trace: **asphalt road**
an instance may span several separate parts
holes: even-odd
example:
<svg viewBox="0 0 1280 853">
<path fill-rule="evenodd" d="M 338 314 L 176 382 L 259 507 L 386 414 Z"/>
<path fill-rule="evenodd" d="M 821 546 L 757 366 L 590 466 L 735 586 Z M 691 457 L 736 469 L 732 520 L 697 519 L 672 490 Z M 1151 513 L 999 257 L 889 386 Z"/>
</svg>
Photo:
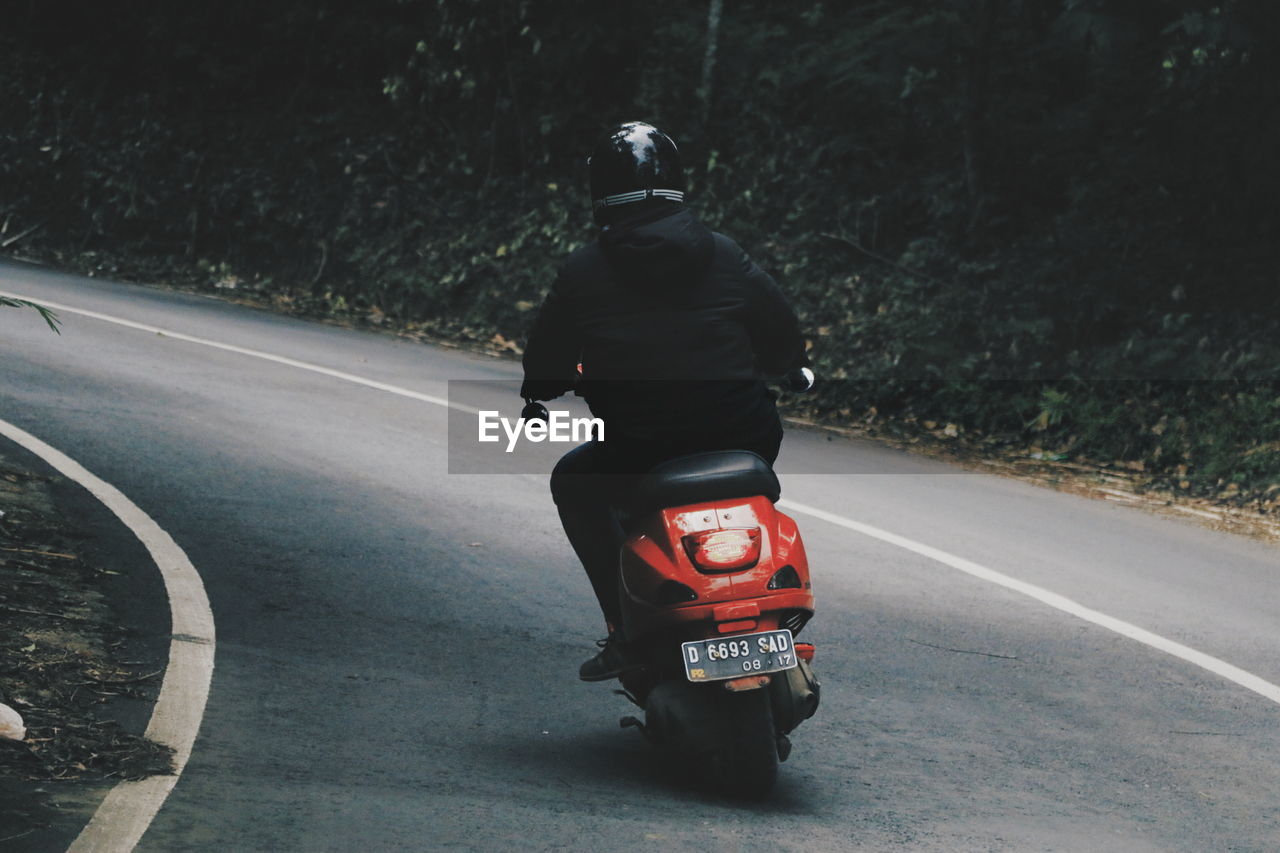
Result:
<svg viewBox="0 0 1280 853">
<path fill-rule="evenodd" d="M 188 768 L 139 847 L 140 851 L 485 849 L 656 850 L 1280 850 L 1280 706 L 1208 671 L 917 554 L 814 518 L 798 516 L 813 567 L 819 614 L 808 630 L 825 690 L 819 715 L 800 728 L 772 799 L 748 806 L 705 793 L 665 771 L 636 732 L 617 729 L 628 702 L 574 676 L 602 630 L 586 583 L 561 535 L 545 484 L 553 449 L 512 461 L 490 455 L 477 462 L 507 473 L 451 474 L 445 408 L 303 369 L 70 314 L 56 337 L 30 311 L 0 310 L 0 416 L 54 445 L 127 494 L 175 538 L 204 578 L 217 624 L 217 665 L 206 715 Z M 1130 509 L 970 473 L 868 444 L 792 430 L 778 462 L 785 498 L 883 528 L 1049 590 L 1280 683 L 1280 550 Z M 278 316 L 198 296 L 109 283 L 0 265 L 0 289 L 310 363 L 432 396 L 447 397 L 450 379 L 468 404 L 518 413 L 515 364 Z M 455 440 L 454 470 L 477 460 Z"/>
</svg>

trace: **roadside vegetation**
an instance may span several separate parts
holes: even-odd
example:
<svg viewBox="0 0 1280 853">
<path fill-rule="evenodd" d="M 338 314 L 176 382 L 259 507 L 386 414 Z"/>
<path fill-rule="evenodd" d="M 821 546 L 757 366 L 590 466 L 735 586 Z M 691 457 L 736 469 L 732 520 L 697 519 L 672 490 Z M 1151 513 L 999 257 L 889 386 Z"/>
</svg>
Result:
<svg viewBox="0 0 1280 853">
<path fill-rule="evenodd" d="M 0 307 L 29 308 L 36 311 L 52 331 L 59 333 L 57 314 L 46 307 L 30 301 L 17 298 L 0 296 Z"/>
<path fill-rule="evenodd" d="M 120 4 L 19 2 L 0 33 L 8 67 L 0 91 L 6 126 L 0 136 L 0 250 L 111 276 L 184 283 L 319 316 L 341 317 L 516 352 L 559 258 L 591 237 L 584 154 L 596 133 L 614 121 L 639 117 L 665 127 L 683 144 L 694 204 L 778 277 L 801 311 L 823 384 L 809 414 L 825 421 L 1139 470 L 1149 486 L 1280 512 L 1280 315 L 1275 188 L 1280 182 L 1280 5 L 1261 0 L 873 0 L 869 2 L 420 0 Z"/>
</svg>

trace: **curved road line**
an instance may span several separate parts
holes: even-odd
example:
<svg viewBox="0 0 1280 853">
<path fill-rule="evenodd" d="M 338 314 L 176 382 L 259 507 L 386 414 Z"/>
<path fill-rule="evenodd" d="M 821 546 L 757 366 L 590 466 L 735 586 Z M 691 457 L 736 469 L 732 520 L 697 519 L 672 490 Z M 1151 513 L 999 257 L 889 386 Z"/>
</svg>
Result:
<svg viewBox="0 0 1280 853">
<path fill-rule="evenodd" d="M 127 853 L 138 843 L 176 783 L 189 758 L 206 705 L 214 666 L 215 628 L 208 600 L 200 575 L 171 537 L 121 492 L 57 450 L 10 423 L 0 420 L 0 433 L 36 455 L 65 476 L 83 486 L 120 519 L 145 546 L 161 572 L 171 609 L 171 646 L 161 689 L 145 734 L 149 738 L 174 749 L 173 775 L 153 776 L 138 782 L 121 782 L 108 793 L 91 820 L 68 850 L 73 852 L 108 851 Z"/>
<path fill-rule="evenodd" d="M 816 508 L 788 500 L 780 500 L 779 506 L 862 534 L 915 553 L 973 576 L 1029 597 L 1056 609 L 1188 662 L 1248 689 L 1273 702 L 1280 704 L 1280 687 L 1238 667 L 1154 633 L 1087 607 L 1061 595 L 1001 573 L 960 557 L 899 535 Z"/>
</svg>

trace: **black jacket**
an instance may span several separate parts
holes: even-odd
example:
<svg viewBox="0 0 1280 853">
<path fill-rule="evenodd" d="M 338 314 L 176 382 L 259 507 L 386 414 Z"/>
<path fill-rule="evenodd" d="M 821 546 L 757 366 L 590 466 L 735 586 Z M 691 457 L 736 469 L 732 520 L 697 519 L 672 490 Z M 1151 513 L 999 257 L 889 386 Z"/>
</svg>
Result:
<svg viewBox="0 0 1280 853">
<path fill-rule="evenodd" d="M 577 363 L 584 366 L 584 381 L 577 385 L 594 414 L 606 421 L 606 436 L 646 441 L 668 441 L 681 436 L 750 434 L 777 424 L 777 413 L 761 377 L 779 375 L 807 363 L 796 316 L 774 281 L 731 240 L 706 228 L 684 207 L 664 206 L 603 229 L 598 241 L 573 253 L 562 266 L 529 335 L 524 357 L 525 381 L 521 392 L 526 398 L 551 399 L 574 387 Z"/>
</svg>

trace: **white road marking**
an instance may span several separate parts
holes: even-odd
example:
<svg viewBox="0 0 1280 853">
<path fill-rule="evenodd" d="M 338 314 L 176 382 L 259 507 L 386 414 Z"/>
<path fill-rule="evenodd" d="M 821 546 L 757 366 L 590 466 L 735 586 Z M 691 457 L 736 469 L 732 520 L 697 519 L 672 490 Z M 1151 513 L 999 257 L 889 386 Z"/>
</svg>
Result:
<svg viewBox="0 0 1280 853">
<path fill-rule="evenodd" d="M 83 486 L 121 520 L 145 546 L 161 572 L 171 610 L 171 641 L 168 664 L 145 736 L 174 749 L 174 775 L 153 776 L 139 782 L 121 782 L 108 793 L 91 820 L 69 848 L 69 853 L 96 851 L 128 852 L 136 846 L 176 783 L 189 758 L 202 719 L 214 667 L 215 633 L 213 618 L 203 583 L 192 563 L 170 536 L 123 494 L 62 453 L 10 423 L 0 420 L 0 433 L 35 454 L 65 476 Z"/>
<path fill-rule="evenodd" d="M 1027 596 L 1051 607 L 1183 660 L 1246 688 L 1271 701 L 1280 704 L 1280 687 L 1229 663 L 1129 623 L 1092 609 L 1061 595 L 1001 573 L 953 554 L 870 525 L 789 500 L 781 500 L 778 504 L 781 508 L 813 517 L 907 550 L 936 561 L 975 577 Z"/>
<path fill-rule="evenodd" d="M 167 337 L 177 340 L 247 356 L 324 375 L 333 378 L 423 402 L 430 403 L 470 414 L 479 414 L 478 409 L 440 397 L 423 393 L 338 370 L 262 351 L 237 346 L 194 336 L 97 312 L 0 290 L 0 296 L 34 301 L 57 312 L 69 313 Z"/>
</svg>

